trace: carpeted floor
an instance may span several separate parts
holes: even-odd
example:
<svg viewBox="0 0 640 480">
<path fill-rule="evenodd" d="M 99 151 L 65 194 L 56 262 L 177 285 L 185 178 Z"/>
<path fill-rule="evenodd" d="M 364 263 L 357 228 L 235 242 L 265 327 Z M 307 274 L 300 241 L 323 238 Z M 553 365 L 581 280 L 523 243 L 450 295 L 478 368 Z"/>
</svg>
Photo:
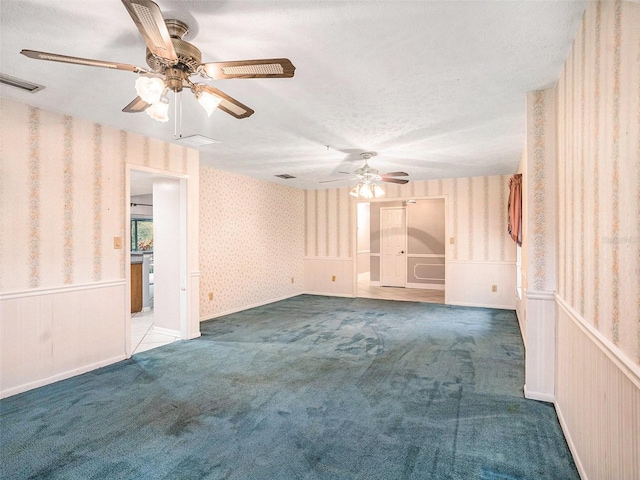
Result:
<svg viewBox="0 0 640 480">
<path fill-rule="evenodd" d="M 203 323 L 201 339 L 176 343 L 135 355 L 130 360 L 0 401 L 0 473 L 2 478 L 117 479 L 431 479 L 533 480 L 579 479 L 552 405 L 523 399 L 523 346 L 513 311 L 451 307 L 433 304 L 308 296 L 304 295 Z"/>
</svg>

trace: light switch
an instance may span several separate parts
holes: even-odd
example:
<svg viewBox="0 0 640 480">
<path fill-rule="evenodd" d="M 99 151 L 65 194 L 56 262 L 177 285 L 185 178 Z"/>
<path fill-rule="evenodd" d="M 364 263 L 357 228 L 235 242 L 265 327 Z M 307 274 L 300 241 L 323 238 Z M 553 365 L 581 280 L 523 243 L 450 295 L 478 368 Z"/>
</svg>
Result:
<svg viewBox="0 0 640 480">
<path fill-rule="evenodd" d="M 454 244 L 455 242 L 455 237 L 450 237 L 450 244 Z"/>
<path fill-rule="evenodd" d="M 122 237 L 114 237 L 114 242 L 113 240 L 114 248 L 115 249 L 122 249 L 123 245 L 122 241 Z"/>
</svg>

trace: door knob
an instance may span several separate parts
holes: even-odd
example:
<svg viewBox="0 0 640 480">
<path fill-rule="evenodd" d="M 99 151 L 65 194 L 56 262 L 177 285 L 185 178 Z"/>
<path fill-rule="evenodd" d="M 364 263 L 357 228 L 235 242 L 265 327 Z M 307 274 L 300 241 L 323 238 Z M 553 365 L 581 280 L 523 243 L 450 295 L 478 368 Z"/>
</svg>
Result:
<svg viewBox="0 0 640 480">
<path fill-rule="evenodd" d="M 403 249 L 400 253 L 400 254 L 404 254 L 405 253 Z"/>
</svg>

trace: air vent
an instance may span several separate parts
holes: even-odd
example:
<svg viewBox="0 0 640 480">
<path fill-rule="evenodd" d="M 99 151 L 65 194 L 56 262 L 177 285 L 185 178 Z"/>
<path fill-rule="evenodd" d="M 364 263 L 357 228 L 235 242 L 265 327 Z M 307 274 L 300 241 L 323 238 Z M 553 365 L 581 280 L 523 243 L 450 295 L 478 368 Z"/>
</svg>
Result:
<svg viewBox="0 0 640 480">
<path fill-rule="evenodd" d="M 293 179 L 297 177 L 287 174 L 281 174 L 279 175 L 275 175 L 276 177 L 284 179 Z"/>
<path fill-rule="evenodd" d="M 0 73 L 0 83 L 3 84 L 15 87 L 28 92 L 33 93 L 37 92 L 45 88 L 44 86 L 36 84 L 14 77 L 4 74 Z"/>
<path fill-rule="evenodd" d="M 200 147 L 213 144 L 218 144 L 222 142 L 197 134 L 193 135 L 176 139 L 176 142 L 187 146 L 194 147 Z"/>
</svg>

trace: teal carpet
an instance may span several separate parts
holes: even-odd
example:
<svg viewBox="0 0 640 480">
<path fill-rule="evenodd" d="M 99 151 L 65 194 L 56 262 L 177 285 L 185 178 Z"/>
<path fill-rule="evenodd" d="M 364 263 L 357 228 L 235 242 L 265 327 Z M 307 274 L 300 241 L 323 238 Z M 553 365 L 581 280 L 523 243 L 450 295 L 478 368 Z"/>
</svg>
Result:
<svg viewBox="0 0 640 480">
<path fill-rule="evenodd" d="M 308 296 L 304 295 L 203 323 L 201 339 L 176 343 L 135 355 L 132 359 L 0 401 L 0 476 L 4 479 L 50 478 L 57 479 L 465 479 L 500 480 L 579 479 L 552 405 L 523 399 L 523 347 L 515 315 L 512 311 L 455 307 L 430 304 Z"/>
</svg>

